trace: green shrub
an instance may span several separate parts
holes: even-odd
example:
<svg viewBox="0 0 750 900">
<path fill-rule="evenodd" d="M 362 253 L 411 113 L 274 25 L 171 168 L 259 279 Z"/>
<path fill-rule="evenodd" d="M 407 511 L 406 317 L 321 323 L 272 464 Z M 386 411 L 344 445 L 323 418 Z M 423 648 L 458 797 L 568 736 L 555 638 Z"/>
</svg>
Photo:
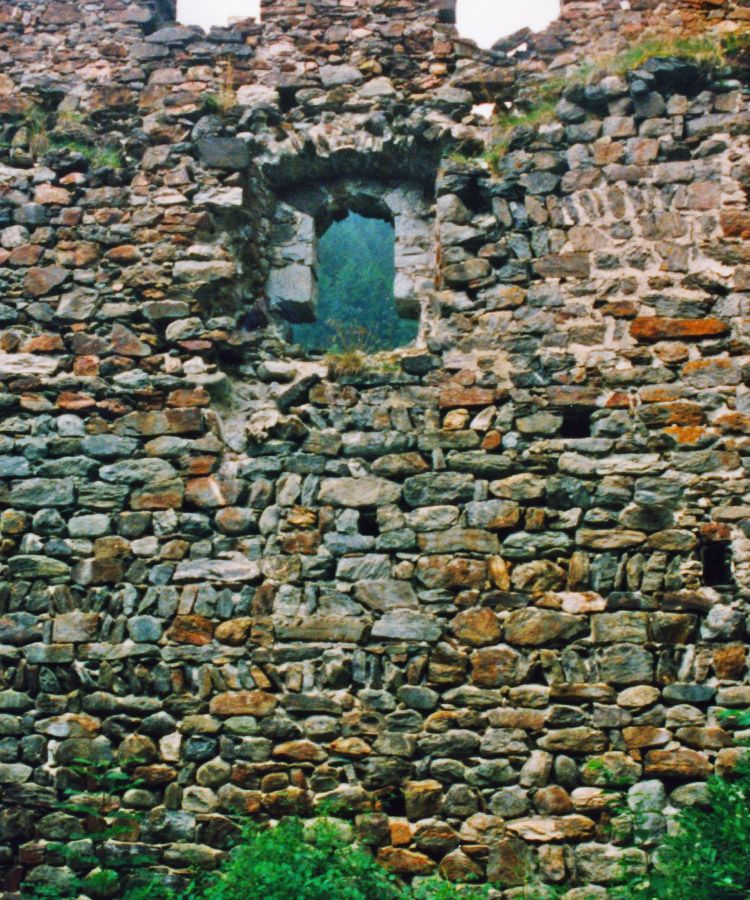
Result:
<svg viewBox="0 0 750 900">
<path fill-rule="evenodd" d="M 242 840 L 232 851 L 217 872 L 202 875 L 182 893 L 160 888 L 157 884 L 128 893 L 125 900 L 214 900 L 327 900 L 401 900 L 401 890 L 395 877 L 382 868 L 363 850 L 353 846 L 348 826 L 340 828 L 331 820 L 318 820 L 311 829 L 296 817 L 281 820 L 275 828 L 262 830 L 253 825 L 246 826 Z"/>
<path fill-rule="evenodd" d="M 290 816 L 271 829 L 262 830 L 253 825 L 247 826 L 240 842 L 230 853 L 216 872 L 202 874 L 182 891 L 160 885 L 157 881 L 131 889 L 123 900 L 482 900 L 490 890 L 489 886 L 454 885 L 437 876 L 418 879 L 410 886 L 404 885 L 396 876 L 380 866 L 366 850 L 354 844 L 351 826 L 339 820 L 327 818 L 306 822 Z"/>
<path fill-rule="evenodd" d="M 669 831 L 658 850 L 654 870 L 645 878 L 628 879 L 613 900 L 748 900 L 750 896 L 750 761 L 741 762 L 732 776 L 724 778 L 716 776 L 708 780 L 708 802 L 705 807 L 694 806 L 680 811 L 674 818 Z"/>
</svg>

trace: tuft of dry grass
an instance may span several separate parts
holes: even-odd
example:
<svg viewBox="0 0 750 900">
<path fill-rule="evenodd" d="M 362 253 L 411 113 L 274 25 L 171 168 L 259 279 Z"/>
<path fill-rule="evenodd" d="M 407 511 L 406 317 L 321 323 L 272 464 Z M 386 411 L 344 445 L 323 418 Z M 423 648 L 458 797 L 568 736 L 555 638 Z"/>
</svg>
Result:
<svg viewBox="0 0 750 900">
<path fill-rule="evenodd" d="M 330 377 L 352 376 L 359 374 L 365 370 L 365 356 L 361 351 L 355 350 L 347 350 L 349 351 L 331 352 L 325 358 L 329 370 Z"/>
</svg>

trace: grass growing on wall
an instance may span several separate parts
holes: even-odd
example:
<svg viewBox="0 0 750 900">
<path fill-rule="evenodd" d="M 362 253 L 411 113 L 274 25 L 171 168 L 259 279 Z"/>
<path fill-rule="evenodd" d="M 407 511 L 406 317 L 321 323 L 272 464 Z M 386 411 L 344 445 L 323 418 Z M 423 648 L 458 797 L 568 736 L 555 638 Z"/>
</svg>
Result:
<svg viewBox="0 0 750 900">
<path fill-rule="evenodd" d="M 582 63 L 562 76 L 547 78 L 536 86 L 524 109 L 509 109 L 500 112 L 495 121 L 494 137 L 485 158 L 495 170 L 499 162 L 508 151 L 516 127 L 535 127 L 555 120 L 555 107 L 566 89 L 576 85 L 587 85 L 608 75 L 622 75 L 641 66 L 651 58 L 666 57 L 689 60 L 705 71 L 712 71 L 726 65 L 743 64 L 746 57 L 750 59 L 750 31 L 731 33 L 721 38 L 711 35 L 684 36 L 664 35 L 651 35 L 634 42 L 618 53 Z"/>
</svg>

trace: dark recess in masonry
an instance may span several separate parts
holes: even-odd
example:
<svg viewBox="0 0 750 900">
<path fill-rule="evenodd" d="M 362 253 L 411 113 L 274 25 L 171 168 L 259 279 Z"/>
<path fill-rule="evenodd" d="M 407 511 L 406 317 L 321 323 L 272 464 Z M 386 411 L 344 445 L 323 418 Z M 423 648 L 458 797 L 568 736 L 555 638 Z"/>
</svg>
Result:
<svg viewBox="0 0 750 900">
<path fill-rule="evenodd" d="M 570 407 L 561 411 L 562 415 L 562 424 L 560 430 L 560 436 L 563 438 L 583 438 L 591 436 L 591 420 L 592 414 L 591 410 L 573 407 Z"/>
<path fill-rule="evenodd" d="M 702 550 L 703 572 L 703 578 L 705 586 L 727 586 L 733 583 L 731 564 L 731 554 L 729 544 L 724 542 L 704 543 Z"/>
</svg>

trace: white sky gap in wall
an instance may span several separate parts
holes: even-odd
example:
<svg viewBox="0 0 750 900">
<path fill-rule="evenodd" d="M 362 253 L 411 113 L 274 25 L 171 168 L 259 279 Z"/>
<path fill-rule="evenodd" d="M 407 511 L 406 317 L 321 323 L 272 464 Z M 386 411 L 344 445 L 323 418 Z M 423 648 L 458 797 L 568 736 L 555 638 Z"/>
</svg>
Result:
<svg viewBox="0 0 750 900">
<path fill-rule="evenodd" d="M 560 8 L 560 0 L 478 0 L 458 0 L 458 27 L 461 34 L 476 41 L 480 46 L 489 47 L 495 41 L 524 27 L 530 27 L 534 30 L 541 30 L 558 16 Z M 177 19 L 184 24 L 197 24 L 207 30 L 213 25 L 225 26 L 231 17 L 259 17 L 259 0 L 213 0 L 209 3 L 204 0 L 178 0 Z"/>
</svg>

